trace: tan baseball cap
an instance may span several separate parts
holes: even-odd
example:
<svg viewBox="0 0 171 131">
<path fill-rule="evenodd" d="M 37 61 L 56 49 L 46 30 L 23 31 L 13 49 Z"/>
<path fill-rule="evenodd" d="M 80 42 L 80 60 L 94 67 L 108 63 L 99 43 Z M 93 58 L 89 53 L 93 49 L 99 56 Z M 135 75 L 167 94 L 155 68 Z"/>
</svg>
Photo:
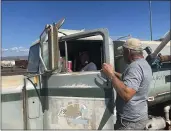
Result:
<svg viewBox="0 0 171 131">
<path fill-rule="evenodd" d="M 123 45 L 123 47 L 134 50 L 143 50 L 142 45 L 140 40 L 135 38 L 131 38 L 127 40 Z"/>
<path fill-rule="evenodd" d="M 117 51 L 118 49 L 118 51 L 123 50 L 123 47 L 133 50 L 142 51 L 143 50 L 142 45 L 140 40 L 135 38 L 131 38 L 127 40 L 123 45 L 123 46 L 118 47 Z"/>
</svg>

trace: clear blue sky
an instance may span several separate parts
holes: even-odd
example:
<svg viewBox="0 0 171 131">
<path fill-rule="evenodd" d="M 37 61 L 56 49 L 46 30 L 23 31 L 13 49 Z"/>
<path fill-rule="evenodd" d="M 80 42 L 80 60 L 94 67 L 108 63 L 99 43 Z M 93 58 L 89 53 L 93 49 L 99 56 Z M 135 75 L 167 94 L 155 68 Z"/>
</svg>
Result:
<svg viewBox="0 0 171 131">
<path fill-rule="evenodd" d="M 30 44 L 38 38 L 41 32 L 46 24 L 50 24 L 57 21 L 61 18 L 67 18 L 62 28 L 73 29 L 87 29 L 104 28 L 108 28 L 111 36 L 121 36 L 130 34 L 134 37 L 140 38 L 141 39 L 150 40 L 149 21 L 149 5 L 148 1 L 140 2 L 120 2 L 116 1 L 106 2 L 93 2 L 89 1 L 83 2 L 79 1 L 75 2 L 43 1 L 30 1 L 24 2 L 20 1 L 16 1 L 12 2 L 8 1 L 6 2 L 2 2 L 2 48 L 7 49 L 13 48 L 13 50 L 17 49 L 12 47 L 29 48 Z M 152 4 L 152 13 L 153 35 L 153 39 L 156 39 L 164 35 L 170 28 L 170 2 L 157 2 L 153 1 Z M 14 55 L 14 53 L 7 51 L 2 54 L 4 55 Z"/>
</svg>

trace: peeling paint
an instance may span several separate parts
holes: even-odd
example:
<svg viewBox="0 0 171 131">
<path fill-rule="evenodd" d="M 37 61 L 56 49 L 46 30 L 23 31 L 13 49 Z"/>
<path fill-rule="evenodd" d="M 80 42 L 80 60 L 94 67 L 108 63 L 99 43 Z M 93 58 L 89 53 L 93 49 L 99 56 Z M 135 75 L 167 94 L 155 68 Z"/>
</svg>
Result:
<svg viewBox="0 0 171 131">
<path fill-rule="evenodd" d="M 87 112 L 87 107 L 85 105 L 81 104 L 78 103 L 74 104 L 71 102 L 69 102 L 67 106 L 68 107 L 62 107 L 59 112 L 58 115 L 58 116 L 70 118 L 78 119 L 82 117 L 83 114 Z"/>
<path fill-rule="evenodd" d="M 68 98 L 51 98 L 50 101 L 50 109 L 49 111 L 54 115 L 51 115 L 51 125 L 52 123 L 54 127 L 58 129 L 91 129 L 92 114 L 94 102 L 94 97 L 93 99 L 87 98 L 88 99 L 82 98 L 83 99 L 72 98 L 66 99 Z M 56 118 L 54 118 L 54 116 L 56 111 Z"/>
<path fill-rule="evenodd" d="M 76 104 L 68 103 L 67 107 L 63 107 L 61 108 L 59 113 L 58 114 L 59 117 L 64 117 L 69 125 L 74 124 L 88 124 L 88 119 L 87 119 L 83 116 L 87 116 L 85 115 L 87 112 L 87 107 L 85 105 L 77 103 Z"/>
<path fill-rule="evenodd" d="M 51 129 L 80 129 L 97 130 L 100 124 L 101 124 L 101 120 L 105 119 L 109 119 L 108 118 L 104 118 L 102 117 L 106 117 L 105 112 L 107 108 L 106 107 L 106 99 L 102 98 L 89 98 L 69 97 L 49 97 L 49 113 L 51 114 L 49 119 L 50 123 Z M 104 124 L 103 129 L 113 129 L 113 117 L 111 117 L 110 120 L 109 120 Z"/>
</svg>

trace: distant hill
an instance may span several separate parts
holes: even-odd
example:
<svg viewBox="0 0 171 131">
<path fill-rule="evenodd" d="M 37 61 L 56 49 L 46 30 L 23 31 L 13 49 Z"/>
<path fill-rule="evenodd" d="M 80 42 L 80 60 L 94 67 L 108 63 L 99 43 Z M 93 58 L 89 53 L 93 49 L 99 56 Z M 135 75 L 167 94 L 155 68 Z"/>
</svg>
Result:
<svg viewBox="0 0 171 131">
<path fill-rule="evenodd" d="M 8 56 L 6 57 L 1 57 L 1 60 L 28 60 L 28 56 Z"/>
</svg>

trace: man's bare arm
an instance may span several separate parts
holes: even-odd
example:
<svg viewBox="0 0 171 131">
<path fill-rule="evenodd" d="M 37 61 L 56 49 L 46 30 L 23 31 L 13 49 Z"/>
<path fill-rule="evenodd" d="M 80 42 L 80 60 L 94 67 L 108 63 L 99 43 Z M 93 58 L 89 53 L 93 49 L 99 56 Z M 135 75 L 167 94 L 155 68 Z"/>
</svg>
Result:
<svg viewBox="0 0 171 131">
<path fill-rule="evenodd" d="M 121 81 L 121 78 L 122 74 L 114 71 L 114 73 Z M 113 68 L 112 65 L 108 65 L 112 68 Z"/>
<path fill-rule="evenodd" d="M 123 100 L 127 102 L 135 95 L 136 91 L 134 89 L 130 88 L 129 88 L 120 80 L 114 75 L 113 75 L 111 79 L 113 87 L 115 88 L 116 92 L 120 95 Z"/>
<path fill-rule="evenodd" d="M 121 78 L 122 74 L 117 72 L 114 72 L 117 77 L 121 80 Z"/>
<path fill-rule="evenodd" d="M 116 92 L 120 95 L 123 100 L 127 102 L 135 95 L 136 91 L 137 90 L 132 89 L 134 88 L 128 87 L 120 80 L 119 79 L 115 74 L 114 72 L 115 72 L 112 66 L 108 64 L 104 63 L 102 67 L 102 71 L 111 79 L 113 87 L 115 88 Z M 120 76 L 119 73 L 118 75 Z"/>
</svg>

